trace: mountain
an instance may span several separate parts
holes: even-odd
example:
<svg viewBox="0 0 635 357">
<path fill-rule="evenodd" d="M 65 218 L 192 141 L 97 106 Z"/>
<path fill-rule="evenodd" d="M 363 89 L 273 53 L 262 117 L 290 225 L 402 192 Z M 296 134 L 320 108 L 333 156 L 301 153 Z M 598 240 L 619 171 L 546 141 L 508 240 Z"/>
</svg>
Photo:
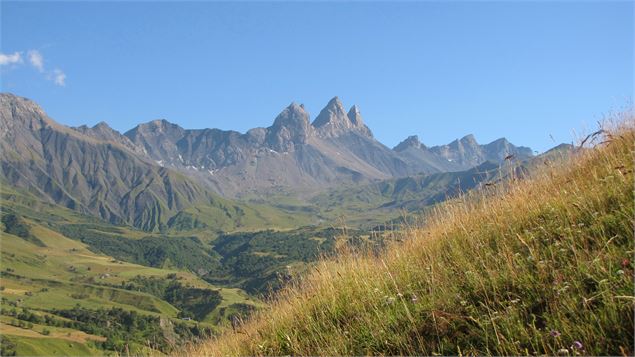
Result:
<svg viewBox="0 0 635 357">
<path fill-rule="evenodd" d="M 91 127 L 84 125 L 77 127 L 72 127 L 72 129 L 92 138 L 103 141 L 115 143 L 126 148 L 127 149 L 140 156 L 146 155 L 142 148 L 134 144 L 126 137 L 117 131 L 111 128 L 107 123 L 103 121 Z"/>
<path fill-rule="evenodd" d="M 178 172 L 156 164 L 141 154 L 143 148 L 135 146 L 130 140 L 103 124 L 92 128 L 82 127 L 72 129 L 56 123 L 35 102 L 10 94 L 0 94 L 0 180 L 5 184 L 28 191 L 44 201 L 58 204 L 99 218 L 114 224 L 125 224 L 151 231 L 167 228 L 169 224 L 183 223 L 183 219 L 195 220 L 197 215 L 185 210 L 198 206 L 205 207 L 205 220 L 210 224 L 227 229 L 240 225 L 252 216 L 264 217 L 264 214 L 256 214 L 252 208 L 225 200 L 206 187 Z M 259 226 L 267 224 L 264 219 L 255 219 L 254 224 Z M 164 129 L 161 122 L 152 127 L 159 131 Z M 173 133 L 166 129 L 168 135 Z"/>
<path fill-rule="evenodd" d="M 407 138 L 392 149 L 398 153 L 400 157 L 410 165 L 418 168 L 418 172 L 423 173 L 433 173 L 457 171 L 461 171 L 463 167 L 433 152 L 421 142 L 420 143 L 418 136 L 414 135 Z M 481 163 L 480 161 L 477 165 Z"/>
<path fill-rule="evenodd" d="M 344 109 L 343 105 L 338 97 L 333 97 L 321 111 L 312 124 L 319 136 L 324 137 L 336 137 L 349 132 L 353 131 L 369 138 L 373 137 L 372 132 L 364 123 L 359 109 L 356 105 L 351 108 L 348 113 Z"/>
<path fill-rule="evenodd" d="M 335 188 L 440 173 L 465 171 L 488 162 L 500 163 L 511 155 L 519 159 L 531 157 L 531 149 L 513 146 L 504 138 L 482 146 L 470 135 L 446 145 L 428 148 L 413 135 L 392 149 L 379 142 L 365 123 L 359 107 L 354 105 L 347 111 L 338 97 L 331 99 L 312 122 L 309 114 L 302 104 L 292 103 L 277 116 L 271 126 L 251 129 L 245 133 L 216 129 L 185 129 L 164 119 L 143 123 L 122 134 L 102 122 L 92 127 L 82 126 L 71 128 L 55 123 L 35 102 L 10 94 L 1 94 L 0 99 L 0 133 L 2 137 L 1 178 L 10 185 L 26 189 L 44 199 L 100 218 L 115 224 L 129 224 L 148 230 L 156 230 L 164 228 L 201 226 L 203 220 L 223 230 L 241 226 L 248 222 L 291 222 L 293 213 L 246 206 L 219 197 L 246 199 L 288 197 L 306 202 L 312 197 Z"/>
<path fill-rule="evenodd" d="M 467 170 L 487 162 L 501 163 L 508 159 L 520 161 L 533 157 L 532 149 L 525 147 L 516 147 L 504 138 L 499 139 L 485 145 L 480 145 L 471 134 L 445 145 L 429 147 L 420 142 L 417 135 L 410 136 L 393 148 L 409 165 L 419 168 L 422 173 L 451 172 Z"/>
<path fill-rule="evenodd" d="M 244 134 L 238 132 L 215 129 L 184 129 L 165 120 L 157 120 L 139 125 L 123 134 L 157 164 L 180 171 L 228 197 L 249 197 L 255 195 L 287 194 L 310 196 L 327 188 L 351 183 L 368 182 L 423 173 L 434 173 L 465 170 L 488 161 L 499 162 L 511 152 L 524 157 L 532 155 L 529 149 L 517 148 L 506 141 L 480 146 L 474 141 L 469 143 L 464 139 L 442 147 L 428 148 L 421 144 L 416 144 L 412 137 L 392 150 L 375 139 L 370 129 L 365 124 L 359 107 L 355 105 L 347 111 L 338 97 L 333 97 L 311 123 L 309 114 L 301 104 L 292 103 L 277 116 L 271 126 L 251 129 Z"/>
<path fill-rule="evenodd" d="M 337 96 L 331 100 L 312 124 L 303 104 L 292 103 L 277 116 L 272 125 L 266 128 L 254 128 L 244 134 L 216 129 L 205 129 L 189 130 L 163 120 L 141 124 L 124 134 L 130 141 L 144 150 L 151 159 L 161 165 L 173 168 L 206 184 L 226 196 L 240 196 L 287 191 L 306 194 L 331 186 L 346 183 L 382 179 L 412 173 L 408 164 L 399 158 L 397 154 L 374 139 L 370 130 L 363 122 L 359 109 L 355 106 L 347 113 Z"/>
<path fill-rule="evenodd" d="M 455 140 L 449 144 L 440 146 L 431 147 L 429 151 L 441 157 L 463 169 L 467 169 L 486 161 L 499 162 L 512 157 L 517 160 L 521 160 L 529 158 L 533 156 L 532 149 L 525 147 L 516 147 L 504 138 L 501 138 L 485 145 L 479 145 L 473 135 L 468 135 L 460 139 Z"/>
</svg>

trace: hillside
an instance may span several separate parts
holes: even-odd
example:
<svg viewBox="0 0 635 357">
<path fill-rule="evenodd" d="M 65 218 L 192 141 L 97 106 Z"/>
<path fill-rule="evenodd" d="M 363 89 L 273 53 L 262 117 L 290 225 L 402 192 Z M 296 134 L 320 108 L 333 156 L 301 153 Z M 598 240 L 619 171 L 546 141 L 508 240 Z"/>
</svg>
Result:
<svg viewBox="0 0 635 357">
<path fill-rule="evenodd" d="M 633 343 L 633 187 L 633 155 L 635 136 L 631 117 L 628 124 L 604 135 L 593 149 L 579 150 L 566 165 L 551 166 L 547 160 L 540 173 L 508 185 L 496 185 L 438 206 L 425 220 L 426 224 L 403 233 L 403 242 L 394 244 L 384 253 L 377 255 L 354 250 L 320 262 L 311 272 L 282 291 L 267 309 L 231 333 L 195 347 L 187 353 L 199 355 L 461 355 L 631 355 L 635 351 Z"/>
</svg>

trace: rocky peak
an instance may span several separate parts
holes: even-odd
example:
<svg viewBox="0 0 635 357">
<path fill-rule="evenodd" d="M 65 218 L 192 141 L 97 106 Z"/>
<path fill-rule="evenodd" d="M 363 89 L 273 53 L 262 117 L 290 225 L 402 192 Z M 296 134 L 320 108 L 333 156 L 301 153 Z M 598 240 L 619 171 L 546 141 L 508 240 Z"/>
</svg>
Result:
<svg viewBox="0 0 635 357">
<path fill-rule="evenodd" d="M 482 146 L 485 153 L 488 157 L 492 158 L 496 158 L 501 160 L 509 155 L 513 155 L 519 159 L 523 159 L 528 158 L 533 156 L 533 152 L 530 148 L 526 147 L 518 146 L 520 147 L 515 146 L 511 143 L 505 138 L 500 138 L 488 144 Z"/>
<path fill-rule="evenodd" d="M 296 102 L 292 102 L 289 106 L 282 111 L 276 118 L 271 128 L 279 128 L 286 127 L 290 128 L 299 129 L 302 131 L 307 131 L 309 126 L 309 115 L 305 110 L 303 104 L 297 104 Z"/>
<path fill-rule="evenodd" d="M 347 116 L 354 128 L 363 134 L 369 137 L 373 137 L 371 130 L 365 125 L 358 106 L 354 104 L 349 111 Z"/>
<path fill-rule="evenodd" d="M 96 129 L 102 128 L 111 129 L 111 127 L 104 121 L 100 121 L 100 122 L 94 125 L 93 128 Z"/>
<path fill-rule="evenodd" d="M 295 144 L 305 144 L 313 132 L 309 119 L 309 115 L 305 110 L 303 105 L 293 102 L 277 116 L 272 126 L 267 129 L 267 141 L 275 150 L 282 151 L 287 151 L 292 149 Z"/>
<path fill-rule="evenodd" d="M 411 147 L 419 149 L 421 148 L 425 148 L 425 145 L 421 143 L 417 135 L 412 135 L 407 138 L 400 143 L 392 149 L 398 152 L 401 152 Z"/>
<path fill-rule="evenodd" d="M 174 124 L 164 119 L 157 119 L 137 126 L 124 134 L 128 138 L 135 142 L 141 137 L 153 137 L 157 138 L 166 136 L 170 138 L 176 138 L 184 135 L 185 130 L 176 124 Z"/>
<path fill-rule="evenodd" d="M 367 136 L 372 136 L 372 134 L 366 125 L 364 125 L 358 106 L 353 106 L 347 114 L 342 103 L 337 96 L 330 100 L 324 109 L 319 114 L 314 121 L 312 125 L 316 128 L 319 135 L 325 137 L 336 137 L 346 132 L 353 130 L 360 132 Z"/>
<path fill-rule="evenodd" d="M 106 122 L 102 121 L 91 127 L 86 125 L 82 125 L 78 127 L 71 128 L 83 134 L 91 136 L 96 138 L 105 140 L 109 137 L 116 135 L 121 135 L 119 132 L 113 129 L 106 123 Z"/>
<path fill-rule="evenodd" d="M 347 116 L 353 125 L 357 126 L 364 123 L 358 106 L 357 105 L 353 105 L 349 111 L 347 115 Z"/>
<path fill-rule="evenodd" d="M 345 110 L 342 103 L 337 96 L 332 98 L 328 103 L 321 111 L 314 121 L 313 124 L 314 127 L 319 128 L 326 126 L 341 127 L 347 128 L 351 126 Z"/>
<path fill-rule="evenodd" d="M 474 146 L 478 146 L 479 145 L 475 138 L 473 134 L 469 134 L 458 140 L 458 142 L 464 145 Z"/>
<path fill-rule="evenodd" d="M 21 127 L 27 130 L 38 130 L 43 127 L 50 124 L 50 120 L 46 114 L 38 104 L 31 100 L 8 93 L 0 93 L 0 137 L 3 137 L 16 128 Z"/>
<path fill-rule="evenodd" d="M 121 135 L 119 132 L 111 128 L 106 122 L 102 121 L 92 127 L 92 131 L 106 135 L 111 136 L 117 136 Z"/>
<path fill-rule="evenodd" d="M 172 130 L 182 131 L 183 129 L 179 126 L 170 122 L 165 119 L 157 119 L 146 123 L 142 124 L 138 126 L 138 128 L 145 131 L 163 132 L 174 131 Z"/>
</svg>

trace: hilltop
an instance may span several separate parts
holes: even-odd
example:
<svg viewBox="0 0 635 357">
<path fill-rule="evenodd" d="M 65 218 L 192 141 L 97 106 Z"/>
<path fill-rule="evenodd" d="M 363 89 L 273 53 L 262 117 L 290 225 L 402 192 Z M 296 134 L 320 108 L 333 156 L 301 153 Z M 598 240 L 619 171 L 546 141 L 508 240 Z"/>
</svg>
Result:
<svg viewBox="0 0 635 357">
<path fill-rule="evenodd" d="M 631 116 L 620 128 L 604 133 L 594 148 L 578 150 L 566 165 L 551 165 L 547 159 L 538 173 L 529 178 L 491 186 L 439 205 L 426 217 L 422 226 L 409 229 L 401 235 L 401 241 L 380 254 L 353 249 L 320 262 L 306 275 L 297 279 L 277 295 L 268 307 L 234 331 L 194 347 L 188 353 L 199 355 L 482 355 L 629 355 L 633 353 L 633 197 L 633 156 L 635 133 Z"/>
</svg>

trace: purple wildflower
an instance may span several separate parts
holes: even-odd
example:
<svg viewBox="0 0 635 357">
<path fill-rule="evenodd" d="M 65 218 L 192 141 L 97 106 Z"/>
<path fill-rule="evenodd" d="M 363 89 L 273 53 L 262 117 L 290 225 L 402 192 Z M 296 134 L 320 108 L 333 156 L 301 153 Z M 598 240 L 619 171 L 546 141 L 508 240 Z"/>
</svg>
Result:
<svg viewBox="0 0 635 357">
<path fill-rule="evenodd" d="M 561 335 L 561 333 L 559 331 L 555 330 L 551 330 L 550 332 L 550 336 L 555 337 L 560 337 Z"/>
<path fill-rule="evenodd" d="M 583 344 L 579 341 L 575 340 L 577 341 L 574 341 L 571 347 L 572 349 L 577 350 L 582 350 L 583 348 Z"/>
</svg>

